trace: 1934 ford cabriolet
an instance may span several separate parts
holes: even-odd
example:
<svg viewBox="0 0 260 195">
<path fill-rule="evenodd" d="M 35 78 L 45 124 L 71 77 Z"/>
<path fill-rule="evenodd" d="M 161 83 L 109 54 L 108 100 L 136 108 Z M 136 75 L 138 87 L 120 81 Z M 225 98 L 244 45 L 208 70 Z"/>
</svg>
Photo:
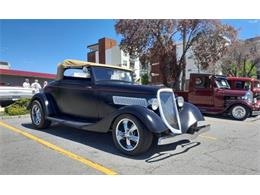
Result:
<svg viewBox="0 0 260 195">
<path fill-rule="evenodd" d="M 159 145 L 172 143 L 184 139 L 191 139 L 204 132 L 210 129 L 208 125 L 200 126 L 200 122 L 205 120 L 198 108 L 191 104 L 184 102 L 183 97 L 175 97 L 172 89 L 140 85 L 134 83 L 132 70 L 117 66 L 100 64 L 74 60 L 66 60 L 58 66 L 57 76 L 56 80 L 52 82 L 40 93 L 34 95 L 29 105 L 33 127 L 37 129 L 47 128 L 52 122 L 56 122 L 85 130 L 105 133 L 112 130 L 113 141 L 116 147 L 122 152 L 129 155 L 135 155 L 143 153 L 149 149 L 155 137 Z"/>
</svg>

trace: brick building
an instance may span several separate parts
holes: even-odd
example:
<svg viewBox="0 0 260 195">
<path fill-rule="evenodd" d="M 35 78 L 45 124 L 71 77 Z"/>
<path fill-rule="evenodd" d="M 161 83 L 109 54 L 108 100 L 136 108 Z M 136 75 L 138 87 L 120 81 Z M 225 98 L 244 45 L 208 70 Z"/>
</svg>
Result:
<svg viewBox="0 0 260 195">
<path fill-rule="evenodd" d="M 134 70 L 137 79 L 140 78 L 140 62 L 138 58 L 133 58 L 128 54 L 122 51 L 115 40 L 108 38 L 100 38 L 97 43 L 90 45 L 86 46 L 89 50 L 87 54 L 87 61 L 98 63 L 116 65 L 129 68 Z"/>
</svg>

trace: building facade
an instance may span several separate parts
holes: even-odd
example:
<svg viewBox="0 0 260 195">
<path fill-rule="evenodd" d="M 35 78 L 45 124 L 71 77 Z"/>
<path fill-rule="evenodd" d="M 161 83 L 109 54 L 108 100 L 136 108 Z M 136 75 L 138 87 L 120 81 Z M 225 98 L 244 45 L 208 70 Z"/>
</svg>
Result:
<svg viewBox="0 0 260 195">
<path fill-rule="evenodd" d="M 11 66 L 9 62 L 4 61 L 0 61 L 0 69 L 10 69 Z"/>
<path fill-rule="evenodd" d="M 7 69 L 0 69 L 0 85 L 20 86 L 22 86 L 22 85 L 25 80 L 25 79 L 29 79 L 30 84 L 32 84 L 35 80 L 36 79 L 38 80 L 41 86 L 43 86 L 44 81 L 50 82 L 56 78 L 56 75 L 54 74 L 42 73 L 26 71 L 17 70 Z"/>
<path fill-rule="evenodd" d="M 140 77 L 141 72 L 140 68 L 141 66 L 140 62 L 138 58 L 132 58 L 131 56 L 120 49 L 115 40 L 108 38 L 102 38 L 97 41 L 99 42 L 91 45 L 86 46 L 90 50 L 87 54 L 87 61 L 92 62 L 104 64 L 118 65 L 119 66 L 128 68 L 133 69 L 136 75 L 136 79 L 139 79 Z"/>
<path fill-rule="evenodd" d="M 206 71 L 201 69 L 199 65 L 196 61 L 191 49 L 189 49 L 186 54 L 186 68 L 185 81 L 186 79 L 185 86 L 187 82 L 188 84 L 189 82 L 191 72 L 192 73 L 198 73 L 213 72 L 217 74 L 221 74 L 221 70 L 220 69 L 212 70 L 208 70 Z M 153 84 L 158 85 L 162 84 L 162 74 L 160 70 L 160 66 L 159 62 L 155 60 L 150 66 L 150 70 L 149 74 L 150 78 L 150 82 Z M 176 44 L 175 47 L 175 52 L 176 58 L 178 61 L 181 57 L 183 50 L 182 44 Z M 175 82 L 170 79 L 168 79 L 168 83 Z"/>
</svg>

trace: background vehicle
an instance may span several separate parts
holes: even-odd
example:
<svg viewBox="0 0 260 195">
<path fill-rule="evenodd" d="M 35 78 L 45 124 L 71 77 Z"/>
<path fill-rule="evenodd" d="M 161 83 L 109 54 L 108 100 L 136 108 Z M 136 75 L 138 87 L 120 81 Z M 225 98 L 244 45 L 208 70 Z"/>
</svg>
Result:
<svg viewBox="0 0 260 195">
<path fill-rule="evenodd" d="M 249 90 L 253 93 L 254 101 L 254 103 L 260 106 L 260 80 L 254 79 L 255 78 L 239 77 L 227 77 L 228 81 L 231 88 L 231 89 L 238 90 L 246 91 Z"/>
<path fill-rule="evenodd" d="M 7 106 L 11 104 L 17 100 L 23 98 L 31 98 L 34 94 L 33 89 L 29 88 L 18 87 L 12 86 L 7 86 L 1 85 L 0 88 L 0 106 L 4 106 L 3 107 Z"/>
<path fill-rule="evenodd" d="M 235 90 L 231 90 L 226 77 L 224 76 L 208 74 L 191 74 L 190 77 L 189 87 L 189 91 L 176 91 L 175 93 L 179 95 L 184 97 L 185 100 L 197 106 L 203 113 L 218 114 L 227 113 L 237 120 L 243 120 L 252 115 L 260 115 L 260 106 L 253 102 L 253 95 L 248 91 Z"/>
<path fill-rule="evenodd" d="M 94 63 L 71 60 L 66 60 L 58 66 L 57 79 L 44 88 L 44 91 L 35 95 L 30 104 L 32 124 L 36 128 L 45 128 L 49 126 L 52 120 L 70 126 L 76 127 L 85 130 L 105 133 L 111 130 L 115 145 L 120 151 L 126 154 L 133 155 L 141 154 L 150 148 L 153 138 L 158 138 L 158 144 L 165 144 L 174 142 L 181 139 L 191 139 L 195 137 L 199 134 L 208 130 L 208 126 L 202 126 L 198 127 L 198 122 L 205 120 L 200 111 L 193 105 L 189 103 L 184 103 L 183 98 L 176 98 L 172 89 L 152 86 L 145 86 L 134 84 L 133 77 L 133 72 L 129 69 L 121 68 L 117 66 L 96 64 Z"/>
</svg>

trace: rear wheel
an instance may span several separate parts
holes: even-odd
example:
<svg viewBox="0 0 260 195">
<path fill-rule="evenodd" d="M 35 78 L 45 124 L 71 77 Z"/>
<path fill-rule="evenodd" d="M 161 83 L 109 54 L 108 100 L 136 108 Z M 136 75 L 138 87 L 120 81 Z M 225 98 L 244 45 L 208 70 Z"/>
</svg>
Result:
<svg viewBox="0 0 260 195">
<path fill-rule="evenodd" d="M 131 115 L 127 114 L 119 116 L 116 120 L 115 120 L 112 133 L 115 146 L 122 152 L 128 155 L 137 155 L 143 153 L 149 149 L 152 143 L 153 138 L 153 134 L 149 131 L 147 129 L 137 118 Z"/>
<path fill-rule="evenodd" d="M 44 111 L 42 107 L 42 106 L 38 100 L 35 100 L 32 102 L 30 114 L 31 115 L 31 119 L 33 127 L 37 129 L 41 129 L 49 127 L 51 123 L 49 120 L 46 120 L 45 112 Z"/>
<path fill-rule="evenodd" d="M 246 106 L 242 105 L 235 105 L 230 109 L 230 113 L 233 119 L 238 120 L 244 120 L 249 116 L 250 112 L 250 111 Z"/>
</svg>

